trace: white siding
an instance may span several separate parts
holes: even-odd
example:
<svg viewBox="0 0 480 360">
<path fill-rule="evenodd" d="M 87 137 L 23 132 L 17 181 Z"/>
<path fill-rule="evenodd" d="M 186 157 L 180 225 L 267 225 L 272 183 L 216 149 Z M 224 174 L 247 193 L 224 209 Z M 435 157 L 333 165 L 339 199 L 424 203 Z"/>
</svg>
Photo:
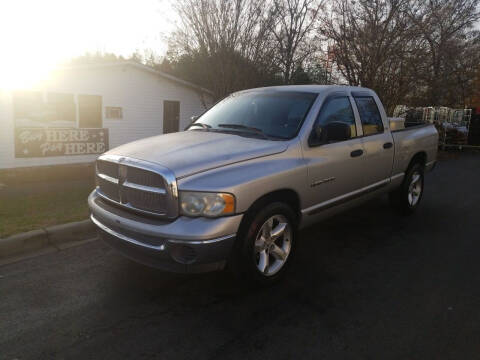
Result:
<svg viewBox="0 0 480 360">
<path fill-rule="evenodd" d="M 75 94 L 75 102 L 77 94 L 102 95 L 102 107 L 103 127 L 109 129 L 109 147 L 112 148 L 131 141 L 163 133 L 163 100 L 180 101 L 180 131 L 188 124 L 191 115 L 200 115 L 205 109 L 198 90 L 164 78 L 156 74 L 128 65 L 97 68 L 88 68 L 72 70 L 64 70 L 57 73 L 55 77 L 35 90 Z M 0 168 L 25 167 L 31 166 L 76 163 L 93 161 L 98 155 L 85 155 L 38 158 L 14 158 L 14 136 L 13 107 L 10 93 L 2 93 L 0 97 Z M 123 107 L 123 119 L 105 119 L 105 106 Z"/>
</svg>

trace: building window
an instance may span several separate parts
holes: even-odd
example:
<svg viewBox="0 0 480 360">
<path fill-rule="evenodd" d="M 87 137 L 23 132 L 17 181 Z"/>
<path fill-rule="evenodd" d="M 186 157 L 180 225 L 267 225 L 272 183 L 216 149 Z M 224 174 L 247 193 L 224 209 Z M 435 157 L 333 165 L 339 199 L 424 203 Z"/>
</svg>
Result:
<svg viewBox="0 0 480 360">
<path fill-rule="evenodd" d="M 45 100 L 42 92 L 20 91 L 13 93 L 14 116 L 17 126 L 28 126 L 32 127 L 43 126 L 71 127 L 75 126 L 76 118 L 76 107 L 73 94 L 58 93 L 48 92 Z"/>
<path fill-rule="evenodd" d="M 108 119 L 121 119 L 123 118 L 123 114 L 122 107 L 106 107 L 105 110 L 105 117 Z"/>
<path fill-rule="evenodd" d="M 37 121 L 43 121 L 44 115 L 44 107 L 45 107 L 42 95 L 43 94 L 39 92 L 27 91 L 16 91 L 13 95 L 14 117 L 16 120 L 27 119 L 31 119 Z"/>
<path fill-rule="evenodd" d="M 76 120 L 76 107 L 74 102 L 74 98 L 73 94 L 53 93 L 48 93 L 47 96 L 48 101 L 46 114 L 47 120 L 51 122 L 56 121 L 68 121 L 74 123 Z"/>
</svg>

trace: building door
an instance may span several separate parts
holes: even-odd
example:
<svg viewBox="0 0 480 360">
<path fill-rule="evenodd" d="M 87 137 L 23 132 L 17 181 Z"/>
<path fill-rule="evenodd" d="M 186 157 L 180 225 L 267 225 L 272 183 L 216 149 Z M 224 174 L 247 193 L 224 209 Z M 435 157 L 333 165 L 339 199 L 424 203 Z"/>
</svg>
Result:
<svg viewBox="0 0 480 360">
<path fill-rule="evenodd" d="M 97 95 L 78 95 L 79 126 L 81 128 L 102 128 L 102 97 Z"/>
<path fill-rule="evenodd" d="M 164 101 L 163 106 L 164 110 L 163 111 L 163 132 L 164 134 L 168 133 L 177 132 L 179 131 L 179 124 L 180 106 L 180 102 L 176 101 Z"/>
</svg>

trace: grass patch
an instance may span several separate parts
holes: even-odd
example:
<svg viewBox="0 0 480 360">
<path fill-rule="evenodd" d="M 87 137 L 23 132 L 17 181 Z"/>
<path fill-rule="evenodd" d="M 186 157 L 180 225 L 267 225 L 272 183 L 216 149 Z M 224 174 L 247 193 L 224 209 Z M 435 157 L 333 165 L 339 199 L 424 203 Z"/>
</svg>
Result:
<svg viewBox="0 0 480 360">
<path fill-rule="evenodd" d="M 44 183 L 13 185 L 8 186 L 0 190 L 0 239 L 14 234 L 59 224 L 87 219 L 89 214 L 87 203 L 87 198 L 94 186 L 91 180 L 87 181 L 67 181 L 55 183 Z"/>
</svg>

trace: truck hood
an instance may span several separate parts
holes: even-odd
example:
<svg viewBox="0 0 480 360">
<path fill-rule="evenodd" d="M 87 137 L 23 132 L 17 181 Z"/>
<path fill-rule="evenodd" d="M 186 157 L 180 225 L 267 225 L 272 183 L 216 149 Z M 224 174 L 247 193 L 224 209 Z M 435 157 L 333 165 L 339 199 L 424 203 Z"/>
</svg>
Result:
<svg viewBox="0 0 480 360">
<path fill-rule="evenodd" d="M 174 172 L 178 179 L 196 173 L 238 162 L 283 152 L 289 147 L 286 142 L 243 137 L 237 135 L 213 132 L 199 131 L 186 131 L 152 137 L 132 142 L 110 150 L 107 154 L 129 157 L 156 163 L 168 168 Z"/>
</svg>

